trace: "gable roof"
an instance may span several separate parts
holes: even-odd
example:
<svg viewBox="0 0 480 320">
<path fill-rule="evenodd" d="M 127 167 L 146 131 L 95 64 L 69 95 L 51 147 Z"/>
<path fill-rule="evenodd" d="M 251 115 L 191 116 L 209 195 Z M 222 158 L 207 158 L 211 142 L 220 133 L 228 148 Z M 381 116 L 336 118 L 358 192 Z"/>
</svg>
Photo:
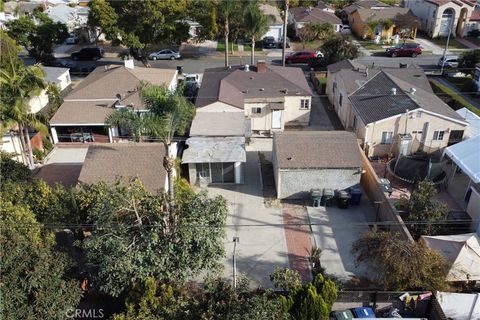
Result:
<svg viewBox="0 0 480 320">
<path fill-rule="evenodd" d="M 328 4 L 320 0 L 319 0 L 316 7 L 322 10 L 328 9 L 332 10 L 336 10 L 334 8 L 331 4 Z"/>
<path fill-rule="evenodd" d="M 69 69 L 67 68 L 55 67 L 43 66 L 41 67 L 44 72 L 45 76 L 45 81 L 48 83 L 54 83 L 58 84 L 60 82 L 59 79 L 62 75 L 69 72 Z"/>
<path fill-rule="evenodd" d="M 296 22 L 301 22 L 305 23 L 310 22 L 318 22 L 322 23 L 327 22 L 334 24 L 342 24 L 341 19 L 334 14 L 330 12 L 325 11 L 318 7 L 307 8 L 301 7 L 295 7 L 297 8 L 292 8 L 288 11 L 293 15 Z"/>
<path fill-rule="evenodd" d="M 206 69 L 202 81 L 202 85 L 199 91 L 196 102 L 196 106 L 200 108 L 208 105 L 217 101 L 223 102 L 240 109 L 244 108 L 245 99 L 261 100 L 264 99 L 276 99 L 283 100 L 285 96 L 311 96 L 311 91 L 301 68 L 280 67 L 267 65 L 265 73 L 258 73 L 256 67 L 250 67 L 250 71 L 245 71 L 244 67 L 238 66 L 232 67 L 231 69 L 217 68 Z"/>
<path fill-rule="evenodd" d="M 352 13 L 359 8 L 361 8 L 370 9 L 375 7 L 378 8 L 383 8 L 381 9 L 376 9 L 378 10 L 382 10 L 385 8 L 392 8 L 389 5 L 379 1 L 373 0 L 364 0 L 362 1 L 357 1 L 354 3 L 348 6 L 343 9 L 346 13 L 351 14 Z"/>
<path fill-rule="evenodd" d="M 218 136 L 222 137 L 227 136 L 244 136 L 245 132 L 245 118 L 244 113 L 239 111 L 240 112 L 197 112 L 192 122 L 189 136 Z"/>
<path fill-rule="evenodd" d="M 79 183 L 90 184 L 102 181 L 108 183 L 114 183 L 117 179 L 122 177 L 127 179 L 138 178 L 147 189 L 152 192 L 165 188 L 166 176 L 166 172 L 163 166 L 163 158 L 165 154 L 164 144 L 158 143 L 119 143 L 117 144 L 104 144 L 90 145 L 78 180 Z"/>
<path fill-rule="evenodd" d="M 269 20 L 269 24 L 272 25 L 279 25 L 283 24 L 283 21 L 280 14 L 279 9 L 275 6 L 269 4 L 263 3 L 265 4 L 260 4 L 259 8 L 263 14 L 271 17 L 272 19 Z"/>
<path fill-rule="evenodd" d="M 288 131 L 284 132 L 276 132 L 274 135 L 274 149 L 277 166 L 281 169 L 305 169 L 328 168 L 357 168 L 361 167 L 359 148 L 355 134 L 351 132 L 343 131 Z"/>
<path fill-rule="evenodd" d="M 409 8 L 397 7 L 392 7 L 390 8 L 382 9 L 382 10 L 363 8 L 359 8 L 356 10 L 361 20 L 365 22 L 369 20 L 375 21 L 376 20 L 394 19 L 397 15 L 408 15 L 409 18 L 414 19 L 418 19 Z"/>
</svg>

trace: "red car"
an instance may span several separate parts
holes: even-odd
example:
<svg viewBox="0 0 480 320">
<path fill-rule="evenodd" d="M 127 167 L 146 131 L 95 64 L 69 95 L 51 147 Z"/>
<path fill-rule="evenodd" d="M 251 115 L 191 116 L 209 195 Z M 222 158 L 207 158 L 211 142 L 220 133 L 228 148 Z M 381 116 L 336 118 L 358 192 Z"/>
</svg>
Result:
<svg viewBox="0 0 480 320">
<path fill-rule="evenodd" d="M 323 56 L 321 52 L 317 51 L 300 51 L 298 52 L 294 52 L 290 54 L 285 57 L 285 62 L 289 64 L 294 63 L 307 63 L 312 59 L 318 58 Z"/>
<path fill-rule="evenodd" d="M 395 47 L 386 49 L 386 54 L 392 57 L 394 57 L 409 56 L 414 58 L 422 53 L 422 49 L 420 45 L 416 43 L 405 43 Z"/>
</svg>

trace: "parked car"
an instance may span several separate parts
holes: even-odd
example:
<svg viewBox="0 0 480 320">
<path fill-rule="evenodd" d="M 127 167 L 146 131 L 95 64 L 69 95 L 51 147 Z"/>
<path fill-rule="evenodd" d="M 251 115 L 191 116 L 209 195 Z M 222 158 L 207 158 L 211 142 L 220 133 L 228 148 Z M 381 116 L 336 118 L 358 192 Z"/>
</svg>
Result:
<svg viewBox="0 0 480 320">
<path fill-rule="evenodd" d="M 309 59 L 308 64 L 310 69 L 325 71 L 327 67 L 327 62 L 324 58 L 323 56 L 320 56 L 316 58 Z"/>
<path fill-rule="evenodd" d="M 420 45 L 416 43 L 405 43 L 399 45 L 395 47 L 386 49 L 386 54 L 392 57 L 410 56 L 414 58 L 422 53 L 422 49 Z"/>
<path fill-rule="evenodd" d="M 299 52 L 294 52 L 286 56 L 285 59 L 286 63 L 290 64 L 293 63 L 307 63 L 312 59 L 318 58 L 319 57 L 323 57 L 323 54 L 319 51 L 297 51 Z"/>
<path fill-rule="evenodd" d="M 340 27 L 340 31 L 343 35 L 344 34 L 350 35 L 351 33 L 351 29 L 349 25 L 341 25 Z"/>
<path fill-rule="evenodd" d="M 79 42 L 79 38 L 75 35 L 71 34 L 65 41 L 65 44 L 71 45 L 76 44 Z"/>
<path fill-rule="evenodd" d="M 92 47 L 88 48 L 83 48 L 77 52 L 73 52 L 71 55 L 72 60 L 98 60 L 104 57 L 104 50 L 97 47 Z"/>
<path fill-rule="evenodd" d="M 71 61 L 63 59 L 57 59 L 52 65 L 56 67 L 67 68 L 69 69 L 70 74 L 77 75 L 86 75 L 90 73 L 96 68 L 96 64 L 80 64 L 73 61 Z"/>
<path fill-rule="evenodd" d="M 286 41 L 286 48 L 290 48 L 290 40 L 287 36 Z M 278 43 L 278 48 L 282 48 L 283 44 L 283 37 Z"/>
<path fill-rule="evenodd" d="M 357 307 L 359 308 L 354 308 L 350 309 L 355 318 L 376 318 L 375 314 L 372 308 L 368 307 Z"/>
<path fill-rule="evenodd" d="M 341 310 L 339 311 L 332 311 L 329 316 L 330 320 L 350 320 L 355 318 L 350 310 Z"/>
<path fill-rule="evenodd" d="M 171 60 L 180 59 L 181 57 L 180 53 L 177 52 L 169 49 L 166 49 L 151 53 L 148 57 L 151 60 L 156 60 L 169 59 Z"/>
<path fill-rule="evenodd" d="M 263 48 L 269 49 L 273 48 L 277 48 L 277 42 L 273 36 L 266 36 L 268 37 L 264 37 L 262 43 Z"/>
<path fill-rule="evenodd" d="M 445 63 L 442 56 L 441 58 L 440 58 L 437 64 L 440 67 L 442 67 L 442 65 L 446 68 L 457 68 L 459 64 L 459 57 L 455 55 L 451 55 L 453 56 L 445 56 Z"/>
</svg>

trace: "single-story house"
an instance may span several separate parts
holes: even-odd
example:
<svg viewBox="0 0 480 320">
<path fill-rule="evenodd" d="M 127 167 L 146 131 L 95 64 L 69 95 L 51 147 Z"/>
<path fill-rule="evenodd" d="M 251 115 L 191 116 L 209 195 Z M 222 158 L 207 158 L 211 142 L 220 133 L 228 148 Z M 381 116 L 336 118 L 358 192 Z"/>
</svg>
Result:
<svg viewBox="0 0 480 320">
<path fill-rule="evenodd" d="M 433 91 L 423 70 L 417 67 L 399 68 L 382 68 L 368 67 L 355 61 L 346 60 L 327 66 L 327 95 L 329 100 L 346 130 L 354 132 L 360 140 L 367 156 L 382 156 L 392 154 L 396 155 L 400 153 L 405 155 L 420 151 L 431 153 L 442 150 L 446 147 L 462 140 L 468 124 L 463 118 L 439 98 Z"/>
<path fill-rule="evenodd" d="M 277 196 L 280 199 L 292 199 L 305 198 L 311 189 L 321 189 L 325 188 L 342 190 L 359 185 L 362 170 L 357 139 L 353 133 L 344 131 L 288 131 L 274 134 L 273 142 L 272 159 Z"/>
<path fill-rule="evenodd" d="M 91 184 L 101 182 L 110 183 L 114 183 L 121 178 L 130 180 L 137 177 L 142 183 L 146 189 L 153 193 L 162 190 L 168 191 L 168 181 L 166 171 L 163 165 L 163 159 L 165 155 L 165 146 L 161 143 L 119 143 L 117 144 L 96 144 L 90 145 L 78 179 L 79 184 Z"/>
<path fill-rule="evenodd" d="M 376 9 L 359 7 L 349 12 L 348 16 L 349 24 L 352 30 L 358 37 L 363 38 L 371 37 L 372 38 L 378 35 L 382 38 L 388 40 L 401 31 L 397 27 L 394 22 L 400 16 L 404 16 L 404 19 L 415 21 L 417 18 L 410 9 L 399 7 L 387 7 L 380 9 Z M 416 28 L 412 28 L 409 32 L 410 37 L 415 38 L 417 30 Z M 384 26 L 381 22 L 383 21 L 390 21 L 394 23 L 390 26 Z M 374 30 L 370 30 L 371 24 L 376 22 L 378 22 L 375 26 Z"/>
<path fill-rule="evenodd" d="M 469 233 L 467 234 L 436 236 L 421 236 L 421 240 L 430 248 L 438 251 L 445 256 L 450 265 L 450 269 L 447 275 L 447 281 L 452 282 L 480 281 L 480 237 L 475 233 Z"/>
<path fill-rule="evenodd" d="M 290 9 L 288 19 L 290 24 L 294 24 L 297 35 L 299 35 L 299 30 L 307 24 L 310 23 L 331 23 L 333 26 L 335 32 L 340 32 L 342 23 L 341 19 L 331 12 L 322 9 L 318 7 L 304 8 L 306 7 L 296 7 Z"/>
<path fill-rule="evenodd" d="M 80 83 L 64 98 L 64 102 L 50 120 L 51 134 L 54 143 L 63 142 L 112 142 L 123 134 L 118 128 L 106 128 L 105 119 L 118 108 L 131 108 L 139 112 L 146 112 L 145 106 L 138 90 L 141 81 L 156 85 L 164 85 L 170 90 L 175 90 L 177 85 L 177 77 L 178 71 L 171 69 L 165 69 L 138 67 L 134 67 L 133 61 L 127 60 L 124 65 L 110 65 L 98 67 Z"/>
<path fill-rule="evenodd" d="M 69 70 L 68 68 L 50 67 L 42 66 L 45 75 L 44 79 L 47 84 L 56 84 L 61 92 L 68 88 L 71 84 L 71 80 Z M 49 101 L 48 97 L 47 90 L 42 90 L 36 97 L 32 97 L 29 102 L 30 113 L 36 113 L 43 109 L 47 105 Z"/>
<path fill-rule="evenodd" d="M 67 4 L 58 4 L 53 6 L 48 7 L 45 13 L 55 22 L 59 22 L 65 24 L 70 32 L 72 32 L 77 29 L 82 28 L 87 26 L 89 9 L 88 7 L 84 7 L 78 6 L 73 7 Z"/>
<path fill-rule="evenodd" d="M 197 114 L 204 112 L 211 112 L 242 113 L 247 120 L 247 131 L 251 130 L 253 134 L 270 134 L 275 131 L 282 131 L 287 126 L 307 126 L 309 122 L 312 93 L 301 68 L 295 68 L 266 65 L 265 61 L 258 61 L 257 66 L 234 66 L 227 69 L 223 68 L 206 69 L 203 76 L 202 84 L 199 90 L 196 101 Z"/>
<path fill-rule="evenodd" d="M 188 147 L 183 151 L 182 162 L 188 164 L 189 170 L 189 180 L 192 185 L 203 185 L 215 183 L 229 183 L 242 184 L 244 181 L 243 171 L 246 160 L 245 141 L 245 124 L 246 120 L 242 112 L 197 112 L 192 122 L 190 133 L 190 138 L 187 139 L 186 143 Z"/>
<path fill-rule="evenodd" d="M 259 7 L 263 14 L 269 17 L 269 26 L 268 31 L 260 38 L 262 39 L 268 36 L 274 37 L 276 41 L 280 41 L 283 37 L 283 20 L 277 7 L 266 3 L 259 5 Z"/>
<path fill-rule="evenodd" d="M 419 18 L 421 25 L 421 30 L 428 34 L 431 38 L 440 37 L 446 37 L 450 31 L 452 35 L 461 37 L 466 36 L 469 28 L 466 26 L 470 23 L 470 19 L 475 8 L 475 2 L 466 0 L 418 0 L 414 1 L 405 1 L 405 7 L 411 10 Z"/>
</svg>

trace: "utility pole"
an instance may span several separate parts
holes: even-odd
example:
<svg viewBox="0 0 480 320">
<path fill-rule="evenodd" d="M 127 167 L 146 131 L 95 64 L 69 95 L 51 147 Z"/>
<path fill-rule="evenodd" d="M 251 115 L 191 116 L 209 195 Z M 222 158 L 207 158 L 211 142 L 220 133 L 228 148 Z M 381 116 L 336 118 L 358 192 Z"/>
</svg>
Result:
<svg viewBox="0 0 480 320">
<path fill-rule="evenodd" d="M 234 246 L 233 253 L 233 286 L 235 291 L 236 291 L 237 283 L 236 257 L 236 246 L 239 241 L 239 237 L 233 237 Z"/>
<path fill-rule="evenodd" d="M 282 66 L 285 67 L 285 51 L 287 43 L 286 38 L 287 40 L 287 30 L 288 18 L 288 14 L 289 0 L 284 0 L 284 12 L 283 31 L 283 37 L 282 56 Z"/>
<path fill-rule="evenodd" d="M 441 71 L 441 75 L 443 75 L 445 63 L 446 57 L 446 53 L 448 49 L 449 42 L 452 30 L 453 29 L 454 19 L 452 19 L 452 21 L 450 25 L 449 26 L 447 40 L 446 45 L 443 52 L 442 63 Z"/>
</svg>

